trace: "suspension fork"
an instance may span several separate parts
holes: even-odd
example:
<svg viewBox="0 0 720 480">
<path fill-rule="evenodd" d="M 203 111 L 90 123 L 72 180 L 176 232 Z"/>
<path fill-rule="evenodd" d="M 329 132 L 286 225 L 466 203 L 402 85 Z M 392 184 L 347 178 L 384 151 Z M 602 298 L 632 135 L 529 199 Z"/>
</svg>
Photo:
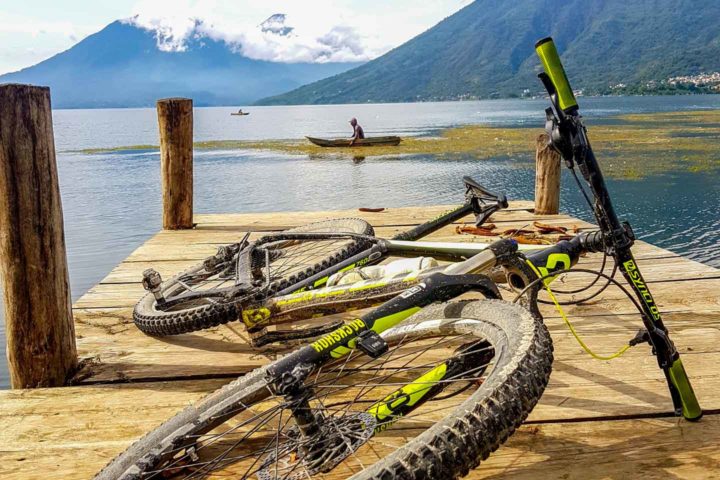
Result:
<svg viewBox="0 0 720 480">
<path fill-rule="evenodd" d="M 664 372 L 672 398 L 676 415 L 681 415 L 692 422 L 702 418 L 702 411 L 680 358 L 679 353 L 671 340 L 667 329 L 664 325 L 659 309 L 637 265 L 631 250 L 635 238 L 629 223 L 621 224 L 616 215 L 602 174 L 586 135 L 584 126 L 580 123 L 576 128 L 575 152 L 574 156 L 584 177 L 590 185 L 596 199 L 595 212 L 606 239 L 606 247 L 613 256 L 625 279 L 639 300 L 643 310 L 642 319 L 647 332 L 648 340 L 651 345 L 659 366 Z"/>
<path fill-rule="evenodd" d="M 659 309 L 638 267 L 630 249 L 620 252 L 616 252 L 616 260 L 625 279 L 640 300 L 643 311 L 642 318 L 647 334 L 647 339 L 650 344 L 657 359 L 659 367 L 664 371 L 675 409 L 676 415 L 681 415 L 688 420 L 697 421 L 702 417 L 703 413 L 681 360 L 680 355 L 670 337 L 667 329 L 664 325 Z"/>
</svg>

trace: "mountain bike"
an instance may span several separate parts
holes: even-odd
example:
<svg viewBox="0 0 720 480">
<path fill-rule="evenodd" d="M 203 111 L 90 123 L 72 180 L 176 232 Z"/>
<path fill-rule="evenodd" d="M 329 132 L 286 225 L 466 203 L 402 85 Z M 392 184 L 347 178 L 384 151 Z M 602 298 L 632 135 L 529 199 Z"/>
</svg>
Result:
<svg viewBox="0 0 720 480">
<path fill-rule="evenodd" d="M 203 478 L 213 475 L 264 479 L 337 478 L 369 479 L 454 478 L 467 474 L 512 434 L 536 404 L 549 379 L 553 355 L 551 339 L 540 318 L 519 305 L 501 301 L 497 285 L 483 273 L 518 258 L 533 270 L 533 278 L 509 268 L 508 281 L 521 292 L 540 287 L 562 273 L 570 272 L 583 252 L 604 252 L 615 260 L 632 289 L 625 290 L 642 314 L 645 329 L 629 343 L 650 343 L 666 376 L 677 413 L 692 421 L 703 415 L 672 342 L 630 252 L 633 236 L 630 227 L 617 221 L 600 169 L 589 145 L 576 103 L 551 38 L 535 45 L 546 72 L 541 77 L 552 99 L 546 125 L 552 141 L 573 173 L 576 164 L 589 186 L 600 231 L 585 232 L 547 249 L 524 256 L 513 240 L 499 240 L 470 258 L 444 267 L 389 301 L 290 354 L 236 380 L 173 417 L 127 449 L 98 474 L 97 479 Z M 479 292 L 485 300 L 452 301 L 468 291 Z"/>
<path fill-rule="evenodd" d="M 552 342 L 542 321 L 524 308 L 501 300 L 497 286 L 486 275 L 477 274 L 518 255 L 516 242 L 507 239 L 496 242 L 469 259 L 445 267 L 389 301 L 298 350 L 231 383 L 175 416 L 132 446 L 98 474 L 97 479 L 203 478 L 214 475 L 264 479 L 336 478 L 412 478 L 428 471 L 424 478 L 456 478 L 498 447 L 529 414 L 548 382 L 552 361 Z M 415 440 L 399 442 L 388 431 L 399 422 Z M 443 303 L 469 291 L 477 291 L 488 299 Z M 412 323 L 400 323 L 412 315 Z"/>
<path fill-rule="evenodd" d="M 321 335 L 337 328 L 338 322 L 302 329 L 267 331 L 267 326 L 282 322 L 281 315 L 290 311 L 289 306 L 308 306 L 308 294 L 322 288 L 332 275 L 379 263 L 390 255 L 399 256 L 427 255 L 437 259 L 457 260 L 467 258 L 486 248 L 488 244 L 473 244 L 444 242 L 421 242 L 417 240 L 474 212 L 476 225 L 481 225 L 495 212 L 508 206 L 506 196 L 492 193 L 469 177 L 464 177 L 465 203 L 429 221 L 387 239 L 377 238 L 371 226 L 363 220 L 351 218 L 328 220 L 266 235 L 252 242 L 248 234 L 238 243 L 220 247 L 215 255 L 166 281 L 152 268 L 143 272 L 143 286 L 148 292 L 134 308 L 133 317 L 135 324 L 145 333 L 158 336 L 181 334 L 215 326 L 241 318 L 245 324 L 256 347 L 270 342 L 293 340 Z M 411 284 L 407 277 L 404 284 L 389 283 L 382 285 L 376 282 L 374 286 L 385 292 L 383 296 L 369 285 L 363 287 L 365 302 L 372 298 L 377 303 Z M 323 295 L 339 301 L 341 292 L 336 289 Z M 311 295 L 313 304 L 321 304 L 320 295 Z M 344 306 L 354 308 L 350 299 L 345 298 Z"/>
</svg>

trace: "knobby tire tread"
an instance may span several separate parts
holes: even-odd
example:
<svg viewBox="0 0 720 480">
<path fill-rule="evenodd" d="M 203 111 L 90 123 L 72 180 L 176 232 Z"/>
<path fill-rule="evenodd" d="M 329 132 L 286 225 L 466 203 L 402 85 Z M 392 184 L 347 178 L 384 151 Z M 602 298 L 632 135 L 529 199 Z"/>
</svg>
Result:
<svg viewBox="0 0 720 480">
<path fill-rule="evenodd" d="M 133 311 L 133 320 L 137 327 L 144 333 L 154 336 L 170 336 L 193 332 L 221 325 L 238 319 L 240 312 L 238 307 L 233 303 L 221 303 L 209 304 L 174 312 L 166 312 L 158 311 L 153 308 L 155 301 L 152 294 L 148 293 L 140 299 Z M 275 287 L 276 291 L 287 287 L 317 273 L 358 253 L 366 246 L 366 242 L 355 240 L 331 256 L 318 261 L 314 266 L 280 281 Z M 335 227 L 339 232 L 344 227 L 351 227 L 354 233 L 362 235 L 374 235 L 374 231 L 371 225 L 361 219 L 345 218 L 322 222 L 316 222 L 289 230 L 287 232 L 296 232 L 311 231 L 314 225 L 329 223 L 335 223 Z M 168 281 L 170 282 L 186 273 L 182 272 Z M 185 272 L 198 268 L 194 266 Z"/>
<path fill-rule="evenodd" d="M 507 336 L 517 336 L 514 342 L 522 345 L 512 353 L 511 361 L 503 366 L 501 374 L 488 386 L 490 393 L 476 398 L 477 393 L 459 405 L 452 413 L 406 444 L 375 464 L 353 476 L 350 480 L 408 480 L 455 479 L 466 475 L 506 441 L 523 422 L 539 400 L 549 380 L 553 358 L 552 340 L 544 323 L 519 306 L 498 300 L 484 300 L 433 305 L 425 308 L 400 326 L 438 318 L 471 318 L 482 310 L 497 314 L 497 322 Z M 206 397 L 195 405 L 187 408 L 138 440 L 106 466 L 95 478 L 99 480 L 133 480 L 139 478 L 129 471 L 136 465 L 151 464 L 161 450 L 161 445 L 177 445 L 179 432 L 199 431 L 212 419 L 234 409 L 236 404 L 233 399 L 245 399 L 253 393 L 266 390 L 266 366 L 237 379 Z M 512 316 L 522 317 L 522 321 L 513 320 Z"/>
</svg>

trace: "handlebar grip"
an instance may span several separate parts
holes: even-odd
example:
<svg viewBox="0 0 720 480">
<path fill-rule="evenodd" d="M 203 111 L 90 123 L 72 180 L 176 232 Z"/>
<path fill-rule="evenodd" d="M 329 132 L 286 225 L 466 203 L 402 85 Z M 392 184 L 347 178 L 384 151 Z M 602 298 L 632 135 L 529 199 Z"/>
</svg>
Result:
<svg viewBox="0 0 720 480">
<path fill-rule="evenodd" d="M 550 36 L 537 41 L 534 48 L 542 63 L 545 71 L 555 87 L 558 96 L 559 106 L 565 113 L 569 113 L 573 110 L 577 109 L 578 105 L 562 64 L 554 42 Z"/>
</svg>

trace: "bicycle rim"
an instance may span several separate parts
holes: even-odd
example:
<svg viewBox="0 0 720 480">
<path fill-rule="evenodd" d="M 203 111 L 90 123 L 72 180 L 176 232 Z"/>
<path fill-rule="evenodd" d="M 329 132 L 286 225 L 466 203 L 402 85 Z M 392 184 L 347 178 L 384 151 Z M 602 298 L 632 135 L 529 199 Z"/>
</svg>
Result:
<svg viewBox="0 0 720 480">
<path fill-rule="evenodd" d="M 189 332 L 225 323 L 237 318 L 237 310 L 232 303 L 235 299 L 226 295 L 236 287 L 239 278 L 250 279 L 248 294 L 253 296 L 255 301 L 272 296 L 277 290 L 300 281 L 367 248 L 369 242 L 351 235 L 373 235 L 372 227 L 361 219 L 337 219 L 310 224 L 276 234 L 264 236 L 255 243 L 261 247 L 249 262 L 239 263 L 237 254 L 222 254 L 232 250 L 227 249 L 163 283 L 161 288 L 166 301 L 165 305 L 159 305 L 152 294 L 145 295 L 134 308 L 134 321 L 143 332 L 155 335 L 169 335 Z M 302 240 L 290 240 L 283 238 L 296 233 L 352 234 L 337 238 Z M 182 296 L 189 294 L 193 296 L 183 301 Z"/>
<path fill-rule="evenodd" d="M 498 301 L 474 301 L 432 306 L 382 336 L 392 345 L 388 353 L 375 360 L 356 352 L 321 368 L 307 378 L 306 385 L 312 393 L 309 403 L 321 427 L 315 435 L 303 436 L 286 397 L 274 396 L 268 386 L 264 368 L 236 381 L 183 412 L 140 440 L 99 474 L 97 479 L 214 478 L 260 479 L 341 478 L 404 478 L 421 470 L 432 478 L 455 478 L 475 466 L 500 444 L 525 418 L 547 383 L 553 351 L 546 328 L 521 307 Z M 427 374 L 459 355 L 464 361 L 462 369 L 438 382 L 428 380 Z M 418 394 L 419 390 L 440 387 L 405 414 L 401 414 L 403 395 L 411 399 Z M 415 384 L 413 393 L 406 388 Z"/>
</svg>

